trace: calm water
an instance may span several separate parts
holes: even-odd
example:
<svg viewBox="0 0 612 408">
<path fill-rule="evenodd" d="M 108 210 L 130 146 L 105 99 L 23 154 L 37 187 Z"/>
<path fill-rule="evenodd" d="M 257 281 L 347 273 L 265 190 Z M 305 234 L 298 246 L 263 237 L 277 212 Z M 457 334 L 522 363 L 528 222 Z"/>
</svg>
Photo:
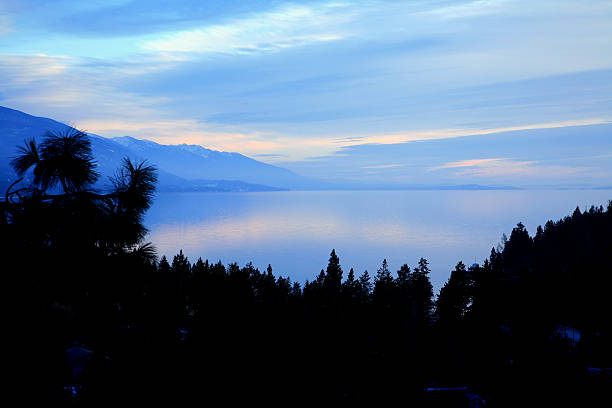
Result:
<svg viewBox="0 0 612 408">
<path fill-rule="evenodd" d="M 582 209 L 593 204 L 606 206 L 607 201 L 612 198 L 612 191 L 590 191 L 524 190 L 520 191 L 358 191 L 227 193 L 175 193 L 159 194 L 145 221 L 150 230 L 148 239 L 153 242 L 161 255 L 165 254 L 169 259 L 181 249 L 193 262 L 199 257 L 215 262 L 219 260 L 226 264 L 236 262 L 242 266 L 250 261 L 262 271 L 270 262 L 276 275 L 290 276 L 294 281 L 312 280 L 327 263 L 331 249 L 335 248 L 346 273 L 352 266 L 358 275 L 367 269 L 372 277 L 385 257 L 394 272 L 405 262 L 414 267 L 420 257 L 428 258 L 432 271 L 431 278 L 437 291 L 445 281 L 454 265 L 460 260 L 467 264 L 483 261 L 500 241 L 503 232 L 509 235 L 512 228 L 521 220 L 532 235 L 539 224 L 571 214 L 577 205 Z"/>
</svg>

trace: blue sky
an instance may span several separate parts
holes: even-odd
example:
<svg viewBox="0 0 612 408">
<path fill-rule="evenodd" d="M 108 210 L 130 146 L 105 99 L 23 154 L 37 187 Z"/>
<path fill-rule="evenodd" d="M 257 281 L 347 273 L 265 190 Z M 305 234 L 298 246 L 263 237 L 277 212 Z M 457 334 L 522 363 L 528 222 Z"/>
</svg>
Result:
<svg viewBox="0 0 612 408">
<path fill-rule="evenodd" d="M 127 0 L 71 1 L 22 0 L 0 3 L 0 105 L 60 120 L 104 136 L 129 135 L 165 143 L 193 143 L 216 149 L 235 151 L 309 175 L 328 178 L 397 183 L 528 185 L 610 185 L 612 177 L 612 133 L 609 124 L 612 120 L 612 3 L 608 1 L 561 1 L 482 0 L 462 1 L 196 1 L 131 1 Z"/>
</svg>

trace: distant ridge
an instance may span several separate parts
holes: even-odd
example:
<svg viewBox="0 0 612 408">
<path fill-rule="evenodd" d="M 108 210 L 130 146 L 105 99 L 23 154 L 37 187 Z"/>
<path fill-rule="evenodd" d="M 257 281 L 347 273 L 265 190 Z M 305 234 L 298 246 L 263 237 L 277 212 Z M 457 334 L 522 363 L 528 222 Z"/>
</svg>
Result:
<svg viewBox="0 0 612 408">
<path fill-rule="evenodd" d="M 139 157 L 147 159 L 167 171 L 179 177 L 189 180 L 201 178 L 221 180 L 239 180 L 247 183 L 268 185 L 283 189 L 314 189 L 326 187 L 324 182 L 313 180 L 297 175 L 286 169 L 258 161 L 238 153 L 212 150 L 198 145 L 181 144 L 177 145 L 163 145 L 147 140 L 137 139 L 127 136 L 108 139 L 135 153 Z"/>
<path fill-rule="evenodd" d="M 296 174 L 284 168 L 261 162 L 238 153 L 217 151 L 197 145 L 180 144 L 176 145 L 164 145 L 148 140 L 142 140 L 127 136 L 111 138 L 106 138 L 90 133 L 97 169 L 101 176 L 96 186 L 102 187 L 120 166 L 124 156 L 137 160 L 146 160 L 157 167 L 159 171 L 159 182 L 158 191 L 175 192 L 188 192 L 229 191 L 244 192 L 294 190 L 498 190 L 515 190 L 524 188 L 504 185 L 495 186 L 472 184 L 443 185 L 378 183 L 350 180 L 333 179 L 334 175 L 330 174 L 330 181 L 307 178 Z M 0 106 L 0 195 L 17 178 L 9 163 L 11 158 L 17 154 L 17 146 L 23 145 L 25 140 L 34 138 L 39 140 L 48 131 L 63 131 L 69 129 L 69 125 L 44 117 L 36 117 L 14 109 Z M 542 186 L 524 187 L 532 189 L 612 189 L 612 186 L 589 187 L 581 186 Z"/>
<path fill-rule="evenodd" d="M 221 152 L 194 145 L 162 145 L 151 141 L 134 139 L 128 136 L 110 139 L 89 133 L 98 171 L 101 175 L 98 186 L 108 183 L 108 178 L 114 174 L 125 156 L 137 160 L 145 160 L 159 168 L 159 191 L 271 191 L 300 188 L 316 188 L 318 182 L 301 177 L 285 169 L 260 162 L 237 153 Z M 0 106 L 0 189 L 4 190 L 17 178 L 9 164 L 11 158 L 15 156 L 18 146 L 24 145 L 24 141 L 32 138 L 39 140 L 48 131 L 58 132 L 69 129 L 69 125 L 47 118 L 33 116 L 20 111 Z"/>
</svg>

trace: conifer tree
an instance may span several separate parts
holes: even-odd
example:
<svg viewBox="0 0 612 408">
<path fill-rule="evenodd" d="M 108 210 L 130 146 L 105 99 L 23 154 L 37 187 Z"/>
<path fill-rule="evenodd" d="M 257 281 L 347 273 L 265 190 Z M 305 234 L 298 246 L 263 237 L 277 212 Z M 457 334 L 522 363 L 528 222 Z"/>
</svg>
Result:
<svg viewBox="0 0 612 408">
<path fill-rule="evenodd" d="M 423 258 L 419 258 L 418 266 L 410 276 L 411 286 L 414 303 L 415 312 L 417 319 L 424 323 L 428 322 L 430 317 L 433 306 L 433 287 L 430 281 L 429 275 L 430 271 L 427 260 Z"/>
<path fill-rule="evenodd" d="M 342 278 L 343 272 L 341 268 L 338 256 L 336 254 L 334 249 L 332 249 L 329 260 L 323 285 L 326 292 L 328 296 L 337 296 L 340 292 Z"/>
<path fill-rule="evenodd" d="M 439 317 L 439 321 L 444 324 L 451 325 L 459 323 L 468 311 L 468 306 L 470 302 L 470 287 L 471 283 L 468 278 L 466 268 L 463 262 L 459 261 L 454 270 L 452 271 L 449 279 L 441 289 L 436 302 L 436 313 Z"/>
<path fill-rule="evenodd" d="M 170 269 L 170 264 L 169 264 L 165 255 L 163 255 L 159 262 L 158 268 L 160 275 L 165 276 L 169 275 Z"/>
<path fill-rule="evenodd" d="M 321 270 L 315 281 L 312 282 L 314 290 L 318 292 L 322 290 L 323 289 L 326 278 L 326 276 L 325 272 L 322 268 Z"/>
<path fill-rule="evenodd" d="M 366 269 L 360 276 L 358 280 L 359 295 L 360 299 L 363 303 L 367 303 L 371 294 L 372 290 L 372 285 L 370 275 Z"/>
<path fill-rule="evenodd" d="M 205 263 L 200 256 L 197 261 L 192 265 L 192 269 L 191 274 L 195 279 L 196 277 L 200 279 L 208 273 L 208 259 Z"/>
<path fill-rule="evenodd" d="M 382 265 L 378 270 L 375 278 L 374 291 L 374 295 L 380 297 L 380 296 L 385 297 L 390 296 L 390 292 L 393 287 L 394 281 L 388 266 L 387 260 L 384 258 Z"/>
<path fill-rule="evenodd" d="M 407 264 L 403 264 L 397 272 L 397 279 L 396 279 L 398 287 L 402 293 L 407 293 L 409 290 L 412 272 L 410 267 Z"/>
<path fill-rule="evenodd" d="M 185 285 L 191 276 L 191 266 L 188 258 L 184 255 L 182 250 L 180 250 L 179 254 L 175 255 L 171 267 L 171 271 L 177 281 L 181 287 Z"/>
<path fill-rule="evenodd" d="M 358 288 L 359 282 L 355 278 L 354 270 L 351 268 L 347 276 L 347 278 L 342 284 L 342 292 L 346 300 L 347 299 L 351 299 L 357 297 L 358 292 Z"/>
</svg>

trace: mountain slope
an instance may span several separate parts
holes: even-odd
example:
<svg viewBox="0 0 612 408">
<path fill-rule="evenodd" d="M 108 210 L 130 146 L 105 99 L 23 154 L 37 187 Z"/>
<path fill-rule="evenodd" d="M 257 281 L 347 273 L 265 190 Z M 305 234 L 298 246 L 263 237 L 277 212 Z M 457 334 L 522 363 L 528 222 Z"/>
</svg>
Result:
<svg viewBox="0 0 612 408">
<path fill-rule="evenodd" d="M 140 140 L 126 136 L 110 139 L 122 146 L 129 149 L 140 157 L 145 158 L 173 174 L 186 179 L 210 178 L 214 179 L 239 180 L 250 183 L 263 184 L 277 187 L 294 189 L 299 188 L 316 188 L 320 183 L 297 175 L 285 169 L 258 161 L 237 153 L 222 152 L 208 149 L 195 145 L 163 145 L 147 140 Z"/>
<path fill-rule="evenodd" d="M 159 168 L 159 190 L 164 191 L 265 191 L 294 188 L 315 188 L 317 183 L 296 175 L 285 169 L 259 162 L 237 153 L 220 152 L 193 145 L 161 145 L 154 142 L 126 137 L 110 139 L 89 133 L 98 171 L 101 175 L 99 185 L 108 184 L 108 179 L 120 166 L 124 157 L 139 160 L 145 160 Z M 56 132 L 70 129 L 67 125 L 48 118 L 36 117 L 10 108 L 0 107 L 0 189 L 4 190 L 16 177 L 9 164 L 11 158 L 17 154 L 17 146 L 23 145 L 25 141 L 33 138 L 39 141 L 48 130 Z"/>
</svg>

